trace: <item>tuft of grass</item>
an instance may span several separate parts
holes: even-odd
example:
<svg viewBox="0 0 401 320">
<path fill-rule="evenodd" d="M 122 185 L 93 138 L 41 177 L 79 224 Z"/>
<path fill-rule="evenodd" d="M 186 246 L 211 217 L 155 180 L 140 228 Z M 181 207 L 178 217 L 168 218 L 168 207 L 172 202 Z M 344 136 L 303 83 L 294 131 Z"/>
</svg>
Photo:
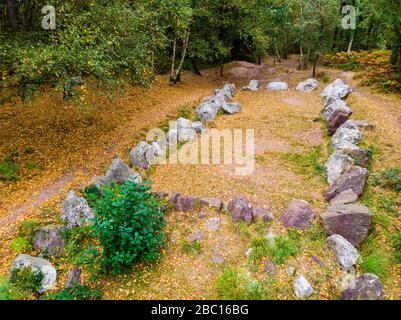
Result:
<svg viewBox="0 0 401 320">
<path fill-rule="evenodd" d="M 189 255 L 195 254 L 199 254 L 201 251 L 201 244 L 199 241 L 195 241 L 195 242 L 191 244 L 187 240 L 183 240 L 181 244 L 181 248 L 183 253 Z"/>
<path fill-rule="evenodd" d="M 216 287 L 219 299 L 226 300 L 262 300 L 266 299 L 269 294 L 268 286 L 264 283 L 257 280 L 253 279 L 246 275 L 242 272 L 237 270 L 230 266 L 224 270 L 222 275 L 218 279 L 216 283 Z"/>
<path fill-rule="evenodd" d="M 100 289 L 96 288 L 92 288 L 88 286 L 82 285 L 77 285 L 73 287 L 68 289 L 67 289 L 51 294 L 46 295 L 40 298 L 43 300 L 100 300 L 102 297 L 102 293 Z"/>
<path fill-rule="evenodd" d="M 401 233 L 400 231 L 396 233 L 391 237 L 391 242 L 394 249 L 395 250 L 394 255 L 394 260 L 396 264 L 401 264 Z"/>
<path fill-rule="evenodd" d="M 181 106 L 180 107 L 178 113 L 178 117 L 182 117 L 188 119 L 190 119 L 191 115 L 191 109 L 189 105 L 185 104 Z"/>
<path fill-rule="evenodd" d="M 31 245 L 25 238 L 21 237 L 17 237 L 10 242 L 10 246 L 13 250 L 15 252 L 19 254 L 22 253 L 29 251 L 31 249 Z"/>
<path fill-rule="evenodd" d="M 361 267 L 363 271 L 368 273 L 372 273 L 384 280 L 389 276 L 391 270 L 392 262 L 392 258 L 391 254 L 385 251 L 380 244 L 377 239 L 371 236 L 367 240 L 361 249 L 361 254 L 362 258 Z"/>
<path fill-rule="evenodd" d="M 274 242 L 270 239 L 262 238 L 257 238 L 253 239 L 251 245 L 252 251 L 249 257 L 250 262 L 253 267 L 256 267 L 263 258 L 268 257 L 277 264 L 284 264 L 289 257 L 294 256 L 298 253 L 298 249 L 297 242 L 294 238 L 290 237 L 285 237 L 279 236 L 274 238 Z"/>
<path fill-rule="evenodd" d="M 24 239 L 28 242 L 32 242 L 32 238 L 36 230 L 39 228 L 40 224 L 38 221 L 34 220 L 32 220 L 22 221 L 18 228 L 18 235 L 19 237 Z"/>
<path fill-rule="evenodd" d="M 243 221 L 241 221 L 236 224 L 235 225 L 235 229 L 238 234 L 243 238 L 246 239 L 250 239 L 252 236 L 252 234 L 250 230 L 249 231 L 249 226 Z"/>
<path fill-rule="evenodd" d="M 397 192 L 401 192 L 401 168 L 397 167 L 393 168 L 388 168 L 383 170 L 382 172 L 374 174 L 372 178 L 372 184 L 375 186 L 380 186 L 387 189 Z"/>
<path fill-rule="evenodd" d="M 20 166 L 15 160 L 15 156 L 16 155 L 12 154 L 7 156 L 4 160 L 0 162 L 0 180 L 10 181 L 17 180 L 19 179 L 20 167 Z"/>
<path fill-rule="evenodd" d="M 324 157 L 321 146 L 316 146 L 311 148 L 308 152 L 300 154 L 296 153 L 290 153 L 282 154 L 281 158 L 289 163 L 294 171 L 297 173 L 305 175 L 309 177 L 316 176 L 325 176 L 325 171 L 323 161 L 324 161 Z"/>
</svg>

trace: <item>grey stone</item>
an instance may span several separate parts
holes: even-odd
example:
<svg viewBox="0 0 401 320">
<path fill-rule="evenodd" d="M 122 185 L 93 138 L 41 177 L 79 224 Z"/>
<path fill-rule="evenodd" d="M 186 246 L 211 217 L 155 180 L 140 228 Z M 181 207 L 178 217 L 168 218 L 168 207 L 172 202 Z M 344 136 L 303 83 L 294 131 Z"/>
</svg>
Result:
<svg viewBox="0 0 401 320">
<path fill-rule="evenodd" d="M 212 102 L 203 102 L 196 108 L 195 112 L 197 116 L 203 123 L 207 122 L 211 122 L 216 118 L 218 110 Z"/>
<path fill-rule="evenodd" d="M 109 184 L 112 180 L 118 183 L 123 183 L 127 181 L 131 181 L 138 184 L 142 183 L 142 179 L 140 175 L 131 170 L 126 163 L 125 163 L 120 159 L 114 159 L 107 172 L 105 178 L 105 179 Z"/>
<path fill-rule="evenodd" d="M 326 244 L 327 248 L 335 253 L 337 260 L 339 264 L 342 268 L 348 268 L 354 266 L 357 262 L 360 256 L 358 252 L 355 247 L 342 236 L 337 234 L 335 234 L 326 239 Z"/>
<path fill-rule="evenodd" d="M 329 100 L 325 105 L 323 109 L 322 114 L 323 119 L 327 121 L 329 120 L 331 115 L 337 110 L 342 110 L 348 113 L 348 114 L 352 114 L 352 110 L 351 109 L 347 104 L 347 103 L 342 100 L 338 99 L 334 100 Z"/>
<path fill-rule="evenodd" d="M 369 171 L 367 169 L 357 166 L 352 166 L 347 170 L 338 178 L 330 185 L 326 195 L 326 198 L 329 202 L 338 195 L 344 191 L 351 189 L 357 196 L 359 198 L 362 194 L 364 190 L 367 179 L 369 175 Z"/>
<path fill-rule="evenodd" d="M 273 277 L 277 275 L 277 271 L 275 266 L 273 262 L 270 260 L 268 261 L 267 261 L 264 267 L 265 272 L 271 277 Z"/>
<path fill-rule="evenodd" d="M 301 299 L 305 299 L 311 296 L 314 292 L 313 288 L 312 287 L 306 279 L 306 278 L 301 275 L 298 275 L 295 280 L 294 283 L 294 292 L 296 297 Z"/>
<path fill-rule="evenodd" d="M 213 255 L 212 260 L 214 263 L 219 264 L 223 263 L 225 261 L 224 256 L 220 253 L 216 251 Z"/>
<path fill-rule="evenodd" d="M 223 203 L 220 199 L 214 198 L 201 198 L 200 200 L 200 204 L 203 206 L 210 208 L 213 208 L 217 210 L 217 211 L 221 211 L 223 207 Z"/>
<path fill-rule="evenodd" d="M 156 163 L 159 155 L 159 148 L 156 148 L 155 146 L 143 141 L 138 144 L 130 153 L 130 161 L 133 167 L 143 169 L 149 169 L 152 165 Z"/>
<path fill-rule="evenodd" d="M 288 266 L 286 270 L 287 275 L 292 276 L 294 276 L 296 271 L 295 267 L 293 266 Z"/>
<path fill-rule="evenodd" d="M 232 98 L 235 96 L 236 92 L 236 88 L 235 84 L 231 84 L 233 83 L 229 84 L 225 84 L 222 90 L 228 95 Z"/>
<path fill-rule="evenodd" d="M 206 129 L 206 128 L 202 122 L 200 121 L 196 121 L 192 122 L 191 128 L 197 133 L 201 133 L 205 131 Z"/>
<path fill-rule="evenodd" d="M 287 228 L 293 228 L 297 229 L 304 230 L 309 227 L 310 224 L 316 216 L 315 212 L 312 210 L 307 202 L 302 200 L 292 200 L 289 204 L 286 210 L 281 214 L 280 221 L 283 226 Z"/>
<path fill-rule="evenodd" d="M 85 225 L 91 224 L 94 217 L 94 214 L 92 210 L 89 206 L 85 198 L 79 197 L 71 190 L 68 195 L 64 201 L 62 205 L 62 213 L 61 220 L 67 224 L 67 228 L 71 228 L 78 227 Z"/>
<path fill-rule="evenodd" d="M 43 293 L 47 291 L 55 288 L 57 276 L 57 271 L 47 260 L 40 258 L 33 257 L 29 255 L 25 254 L 19 254 L 15 259 L 12 264 L 11 269 L 11 273 L 15 270 L 21 269 L 30 268 L 33 273 L 40 273 L 43 277 L 42 282 L 41 280 L 41 285 L 38 291 L 39 293 Z"/>
<path fill-rule="evenodd" d="M 258 80 L 251 80 L 248 85 L 242 88 L 242 90 L 247 91 L 258 91 L 260 86 L 260 81 Z"/>
<path fill-rule="evenodd" d="M 327 180 L 330 185 L 337 179 L 354 164 L 354 160 L 346 154 L 341 151 L 342 150 L 337 150 L 330 156 L 325 165 L 325 169 L 327 176 Z"/>
<path fill-rule="evenodd" d="M 351 87 L 345 84 L 341 79 L 338 79 L 334 81 L 334 82 L 330 84 L 322 91 L 321 96 L 322 97 L 326 99 L 330 98 L 339 99 L 343 99 L 347 97 L 353 91 Z"/>
<path fill-rule="evenodd" d="M 67 279 L 64 286 L 65 289 L 70 289 L 76 287 L 77 285 L 81 285 L 81 273 L 80 269 L 76 266 L 73 266 L 70 270 L 68 274 Z"/>
<path fill-rule="evenodd" d="M 222 219 L 217 217 L 214 217 L 207 219 L 206 224 L 207 229 L 210 231 L 217 231 L 219 228 L 221 220 Z"/>
<path fill-rule="evenodd" d="M 313 91 L 316 90 L 319 84 L 319 83 L 316 79 L 310 78 L 298 84 L 298 85 L 296 88 L 297 91 L 302 92 L 308 93 Z"/>
<path fill-rule="evenodd" d="M 267 90 L 270 91 L 281 91 L 288 90 L 288 84 L 284 82 L 270 82 L 267 86 Z"/>
<path fill-rule="evenodd" d="M 260 219 L 265 222 L 268 222 L 273 220 L 273 214 L 268 209 L 262 208 L 254 208 L 252 213 L 253 219 L 254 220 Z"/>
<path fill-rule="evenodd" d="M 64 251 L 64 241 L 62 235 L 62 226 L 46 226 L 38 229 L 34 232 L 32 240 L 32 245 L 35 251 L 39 252 L 45 256 L 58 257 L 62 255 Z"/>
<path fill-rule="evenodd" d="M 227 206 L 227 210 L 231 215 L 234 222 L 238 222 L 242 220 L 243 221 L 249 224 L 252 223 L 253 219 L 254 219 L 253 208 L 250 202 L 246 197 L 242 196 L 238 196 L 230 201 Z"/>
<path fill-rule="evenodd" d="M 199 231 L 197 232 L 196 232 L 192 234 L 188 237 L 188 241 L 191 243 L 192 243 L 202 240 L 204 237 L 204 233 L 203 231 Z"/>
<path fill-rule="evenodd" d="M 199 205 L 199 199 L 198 197 L 186 196 L 182 196 L 180 195 L 176 198 L 175 205 L 176 210 L 183 212 L 187 212 L 195 208 Z"/>
<path fill-rule="evenodd" d="M 356 202 L 358 200 L 358 196 L 351 190 L 353 189 L 348 189 L 344 191 L 343 191 L 340 193 L 330 201 L 330 205 L 348 204 Z"/>
<path fill-rule="evenodd" d="M 231 102 L 223 104 L 222 109 L 226 112 L 230 114 L 234 114 L 239 112 L 241 109 L 241 105 L 238 103 Z"/>
<path fill-rule="evenodd" d="M 349 288 L 342 292 L 341 296 L 341 300 L 382 300 L 384 297 L 384 289 L 382 284 L 379 278 L 373 274 L 367 273 L 357 278 L 355 285 Z"/>
<path fill-rule="evenodd" d="M 322 268 L 325 267 L 325 263 L 318 257 L 316 256 L 312 256 L 312 260 Z"/>
<path fill-rule="evenodd" d="M 372 222 L 372 213 L 366 206 L 353 204 L 351 205 L 338 205 L 330 206 L 321 216 L 322 223 L 328 233 L 331 235 L 337 234 L 343 237 L 354 246 L 357 247 L 366 239 Z"/>
<path fill-rule="evenodd" d="M 363 136 L 357 126 L 354 125 L 353 126 L 351 122 L 347 121 L 339 127 L 335 133 L 332 137 L 332 145 L 334 149 L 345 149 L 348 144 L 355 145 L 359 143 Z"/>
<path fill-rule="evenodd" d="M 323 98 L 329 97 L 330 96 L 332 92 L 334 87 L 337 86 L 341 86 L 345 84 L 343 80 L 339 79 L 337 79 L 324 88 L 320 95 Z"/>
</svg>

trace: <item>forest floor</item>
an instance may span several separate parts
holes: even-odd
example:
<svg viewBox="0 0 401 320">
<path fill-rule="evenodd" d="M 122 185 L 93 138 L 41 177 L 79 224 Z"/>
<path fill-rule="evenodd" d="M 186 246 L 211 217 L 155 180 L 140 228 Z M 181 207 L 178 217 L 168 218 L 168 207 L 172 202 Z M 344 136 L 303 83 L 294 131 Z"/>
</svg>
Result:
<svg viewBox="0 0 401 320">
<path fill-rule="evenodd" d="M 77 190 L 94 176 L 104 173 L 114 157 L 118 156 L 127 162 L 130 149 L 143 138 L 148 129 L 158 127 L 162 120 L 176 118 L 184 104 L 193 110 L 200 101 L 225 83 L 235 83 L 238 89 L 234 100 L 241 103 L 242 111 L 236 114 L 219 116 L 212 126 L 219 129 L 254 129 L 256 150 L 254 174 L 242 177 L 234 174 L 234 167 L 227 165 L 158 165 L 148 173 L 155 190 L 204 197 L 216 197 L 226 201 L 237 195 L 246 195 L 254 204 L 271 210 L 276 215 L 272 224 L 247 226 L 233 224 L 225 214 L 204 209 L 207 218 L 216 217 L 222 218 L 218 231 L 207 231 L 206 220 L 198 218 L 199 210 L 187 213 L 173 212 L 167 216 L 168 244 L 160 261 L 156 265 L 138 268 L 130 275 L 106 278 L 102 283 L 106 299 L 217 299 L 216 281 L 228 266 L 261 281 L 268 278 L 262 264 L 251 267 L 246 253 L 254 236 L 266 234 L 270 230 L 279 235 L 287 233 L 279 226 L 278 217 L 292 199 L 304 199 L 319 215 L 327 206 L 324 196 L 327 186 L 324 176 L 315 173 L 328 159 L 328 140 L 324 123 L 318 120 L 322 107 L 322 100 L 319 95 L 325 84 L 321 81 L 319 89 L 311 94 L 300 93 L 294 89 L 298 83 L 311 76 L 310 71 L 297 71 L 297 56 L 274 65 L 269 59 L 261 67 L 237 61 L 226 66 L 225 77 L 219 78 L 217 69 L 204 70 L 201 77 L 185 71 L 179 86 L 169 87 L 166 76 L 158 76 L 154 86 L 147 90 L 128 88 L 124 94 L 111 100 L 98 92 L 93 82 L 89 82 L 86 101 L 94 107 L 79 108 L 63 101 L 60 93 L 40 95 L 31 103 L 18 103 L 2 107 L 0 115 L 0 159 L 13 152 L 17 152 L 16 160 L 21 164 L 20 180 L 13 182 L 0 182 L 0 274 L 6 274 L 15 254 L 8 244 L 15 236 L 19 222 L 28 219 L 50 221 L 59 218 L 61 203 L 69 190 Z M 327 81 L 341 78 L 354 88 L 354 92 L 348 100 L 354 112 L 353 119 L 366 119 L 374 126 L 373 130 L 364 131 L 363 145 L 375 150 L 372 172 L 401 164 L 401 100 L 398 96 L 380 94 L 371 88 L 361 87 L 351 72 L 320 68 L 319 72 L 325 72 Z M 340 283 L 336 280 L 340 274 L 334 257 L 324 249 L 325 236 L 317 223 L 301 237 L 298 254 L 277 267 L 278 274 L 271 283 L 271 298 L 293 299 L 292 278 L 286 271 L 289 265 L 293 266 L 310 281 L 316 292 L 312 297 L 316 299 L 335 299 L 339 295 Z M 388 252 L 393 250 L 388 243 L 391 233 L 401 228 L 399 218 L 382 206 L 378 194 L 386 196 L 386 192 L 369 186 L 364 201 L 372 204 L 375 215 L 373 234 Z M 401 299 L 401 268 L 393 263 L 389 274 L 384 280 L 386 299 Z M 206 233 L 199 249 L 191 254 L 183 250 L 183 243 L 190 234 L 202 230 Z M 274 79 L 289 82 L 290 90 L 283 92 L 268 92 L 264 86 Z M 256 93 L 238 90 L 251 79 L 262 80 L 262 89 Z M 216 249 L 226 259 L 223 264 L 212 263 L 211 258 Z M 324 261 L 324 268 L 314 261 L 314 256 Z"/>
</svg>

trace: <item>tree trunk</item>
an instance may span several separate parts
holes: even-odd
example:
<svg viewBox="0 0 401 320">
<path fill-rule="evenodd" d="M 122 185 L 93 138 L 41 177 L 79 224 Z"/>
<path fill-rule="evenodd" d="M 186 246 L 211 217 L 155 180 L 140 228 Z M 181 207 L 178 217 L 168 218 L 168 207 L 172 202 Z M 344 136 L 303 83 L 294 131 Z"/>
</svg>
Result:
<svg viewBox="0 0 401 320">
<path fill-rule="evenodd" d="M 313 72 L 312 77 L 315 78 L 316 78 L 316 74 L 317 64 L 320 56 L 321 55 L 317 54 L 314 62 L 313 68 Z"/>
<path fill-rule="evenodd" d="M 221 55 L 220 60 L 220 77 L 223 77 L 224 71 L 224 57 L 225 56 Z"/>
<path fill-rule="evenodd" d="M 277 45 L 276 41 L 275 43 L 275 50 L 279 64 L 280 62 L 281 64 L 281 60 Z"/>
<path fill-rule="evenodd" d="M 175 81 L 180 81 L 181 72 L 182 70 L 183 64 L 185 60 L 187 50 L 189 42 L 190 33 L 189 29 L 183 43 L 183 47 L 181 57 L 180 63 L 176 71 L 175 77 Z"/>
<path fill-rule="evenodd" d="M 351 34 L 349 43 L 347 51 L 347 55 L 349 56 L 351 55 L 352 47 L 354 40 L 354 33 L 352 32 Z"/>
<path fill-rule="evenodd" d="M 10 29 L 13 32 L 17 30 L 17 20 L 16 9 L 13 0 L 7 0 L 7 5 L 8 17 Z"/>
<path fill-rule="evenodd" d="M 176 51 L 177 35 L 174 35 L 173 46 L 173 51 L 171 61 L 170 81 L 171 82 L 173 82 L 174 76 L 175 65 Z"/>
</svg>

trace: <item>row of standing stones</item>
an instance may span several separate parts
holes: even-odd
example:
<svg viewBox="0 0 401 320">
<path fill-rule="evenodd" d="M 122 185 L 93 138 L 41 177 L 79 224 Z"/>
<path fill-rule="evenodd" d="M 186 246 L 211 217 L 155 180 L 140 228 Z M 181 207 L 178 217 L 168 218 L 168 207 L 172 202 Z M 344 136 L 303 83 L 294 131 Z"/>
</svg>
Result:
<svg viewBox="0 0 401 320">
<path fill-rule="evenodd" d="M 362 194 L 368 171 L 354 164 L 367 164 L 367 153 L 356 146 L 362 136 L 357 127 L 367 125 L 362 121 L 348 121 L 352 111 L 343 99 L 353 90 L 339 79 L 324 89 L 321 95 L 325 100 L 323 117 L 328 123 L 329 132 L 333 134 L 333 147 L 335 151 L 326 164 L 326 169 L 330 186 L 326 197 L 331 205 L 321 217 L 322 222 L 330 236 L 327 240 L 327 248 L 335 252 L 339 265 L 348 273 L 349 268 L 354 268 L 360 257 L 355 247 L 361 244 L 366 237 L 371 223 L 371 214 L 368 208 L 353 203 Z M 40 272 L 43 276 L 40 294 L 55 287 L 57 272 L 50 262 L 42 258 L 43 254 L 53 257 L 60 257 L 64 250 L 62 232 L 64 228 L 69 229 L 89 224 L 94 215 L 85 198 L 79 197 L 74 191 L 70 191 L 62 206 L 62 226 L 46 226 L 39 229 L 34 234 L 32 244 L 39 257 L 35 257 L 25 254 L 19 254 L 12 264 L 11 270 L 29 267 L 35 272 Z M 205 124 L 214 120 L 220 109 L 232 115 L 240 110 L 240 104 L 231 101 L 235 94 L 235 85 L 227 84 L 221 89 L 215 90 L 213 96 L 205 98 L 196 109 L 197 116 L 201 121 L 192 122 L 183 118 L 177 119 L 176 126 L 167 133 L 167 144 L 192 141 L 196 134 L 206 130 Z M 219 212 L 223 210 L 230 214 L 233 222 L 243 221 L 248 224 L 260 219 L 265 222 L 273 220 L 273 212 L 264 208 L 255 208 L 247 198 L 241 195 L 226 203 L 216 198 L 202 198 L 174 193 L 156 192 L 157 197 L 168 199 L 177 211 L 185 212 L 202 207 L 212 208 Z M 381 299 L 383 295 L 383 288 L 378 278 L 371 274 L 366 274 L 354 280 L 342 293 L 341 299 Z M 310 208 L 308 203 L 302 200 L 292 200 L 280 217 L 280 222 L 284 227 L 305 230 L 316 217 L 316 213 Z M 121 184 L 127 181 L 142 183 L 141 175 L 130 169 L 128 165 L 119 159 L 114 159 L 105 176 L 94 177 L 90 183 L 96 186 L 109 185 L 114 181 Z M 163 151 L 163 146 L 160 140 L 152 143 L 141 142 L 130 152 L 130 160 L 133 167 L 140 169 L 149 169 L 156 161 Z M 294 281 L 294 293 L 299 298 L 307 298 L 313 294 L 314 290 L 305 277 L 299 274 Z M 80 270 L 74 265 L 68 275 L 64 288 L 70 288 L 80 283 Z M 301 92 L 311 92 L 317 89 L 319 83 L 314 79 L 307 79 L 299 84 L 296 89 Z M 218 231 L 221 218 L 213 217 L 206 220 L 206 228 L 210 231 Z M 288 84 L 283 82 L 272 82 L 267 85 L 267 90 L 272 91 L 288 90 Z M 251 80 L 248 86 L 241 88 L 245 91 L 257 91 L 260 87 L 260 80 Z M 187 238 L 191 242 L 200 241 L 204 236 L 203 230 L 192 234 Z M 224 263 L 224 258 L 216 248 L 212 260 L 216 263 Z M 271 273 L 275 271 L 271 261 L 266 263 L 266 272 Z M 275 235 L 271 231 L 265 236 L 273 240 Z M 295 271 L 292 266 L 286 271 L 293 275 Z M 324 264 L 319 258 L 314 257 L 319 264 Z M 205 218 L 205 214 L 201 212 L 198 217 Z"/>
</svg>

